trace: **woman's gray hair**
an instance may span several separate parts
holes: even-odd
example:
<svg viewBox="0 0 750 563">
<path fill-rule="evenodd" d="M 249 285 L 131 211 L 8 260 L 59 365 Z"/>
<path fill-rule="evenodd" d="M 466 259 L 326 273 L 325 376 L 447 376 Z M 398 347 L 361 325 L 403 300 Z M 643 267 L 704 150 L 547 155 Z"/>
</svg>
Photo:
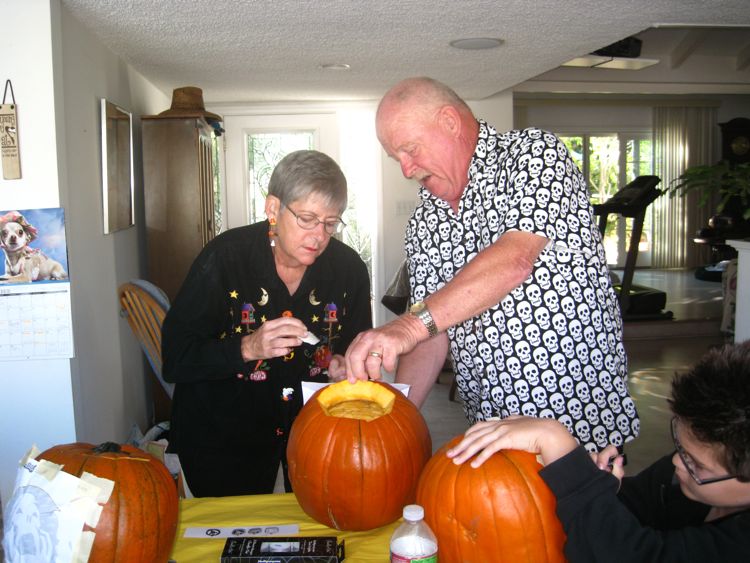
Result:
<svg viewBox="0 0 750 563">
<path fill-rule="evenodd" d="M 313 150 L 300 150 L 288 154 L 277 164 L 273 172 L 268 185 L 268 194 L 277 197 L 284 206 L 299 200 L 303 200 L 314 193 L 323 197 L 325 204 L 337 208 L 340 216 L 345 210 L 347 205 L 347 184 L 345 176 L 336 162 L 329 156 L 321 152 Z"/>
</svg>

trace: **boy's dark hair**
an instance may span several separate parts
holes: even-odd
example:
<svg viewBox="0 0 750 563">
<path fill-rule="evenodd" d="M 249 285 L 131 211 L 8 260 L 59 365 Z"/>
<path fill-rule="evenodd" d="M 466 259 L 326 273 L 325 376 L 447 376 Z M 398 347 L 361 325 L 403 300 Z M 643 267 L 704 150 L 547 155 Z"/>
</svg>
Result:
<svg viewBox="0 0 750 563">
<path fill-rule="evenodd" d="M 723 463 L 727 470 L 741 481 L 750 481 L 750 341 L 735 345 L 729 345 L 709 351 L 686 373 L 676 375 L 672 382 L 672 391 L 669 403 L 674 414 L 690 427 L 693 434 L 701 442 L 723 445 Z"/>
</svg>

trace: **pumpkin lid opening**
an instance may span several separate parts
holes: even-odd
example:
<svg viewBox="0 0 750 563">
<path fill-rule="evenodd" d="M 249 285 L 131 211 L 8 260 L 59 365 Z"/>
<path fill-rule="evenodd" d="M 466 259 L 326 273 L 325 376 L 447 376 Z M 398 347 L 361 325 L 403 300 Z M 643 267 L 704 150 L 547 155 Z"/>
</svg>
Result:
<svg viewBox="0 0 750 563">
<path fill-rule="evenodd" d="M 328 386 L 320 392 L 317 399 L 322 409 L 326 415 L 341 418 L 349 418 L 370 421 L 390 413 L 396 398 L 394 392 L 381 385 L 371 381 L 357 381 L 354 385 L 345 380 Z"/>
</svg>

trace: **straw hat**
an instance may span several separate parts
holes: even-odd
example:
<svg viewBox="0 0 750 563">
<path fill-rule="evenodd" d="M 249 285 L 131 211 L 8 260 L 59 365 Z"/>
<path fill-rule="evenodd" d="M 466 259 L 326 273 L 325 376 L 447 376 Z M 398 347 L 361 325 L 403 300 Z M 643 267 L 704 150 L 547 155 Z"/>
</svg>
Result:
<svg viewBox="0 0 750 563">
<path fill-rule="evenodd" d="M 160 117 L 202 117 L 209 121 L 214 121 L 218 122 L 222 121 L 222 117 L 214 113 L 209 112 L 205 110 L 202 93 L 202 89 L 197 87 L 188 86 L 173 89 L 172 101 L 170 109 L 163 111 L 157 115 Z"/>
</svg>

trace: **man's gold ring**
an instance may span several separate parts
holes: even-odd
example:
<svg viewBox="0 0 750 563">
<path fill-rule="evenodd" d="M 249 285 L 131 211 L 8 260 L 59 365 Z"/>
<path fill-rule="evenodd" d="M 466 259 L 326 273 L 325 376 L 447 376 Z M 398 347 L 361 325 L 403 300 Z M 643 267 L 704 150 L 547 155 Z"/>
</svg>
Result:
<svg viewBox="0 0 750 563">
<path fill-rule="evenodd" d="M 368 355 L 373 357 L 382 358 L 382 353 L 374 351 L 370 351 Z"/>
</svg>

